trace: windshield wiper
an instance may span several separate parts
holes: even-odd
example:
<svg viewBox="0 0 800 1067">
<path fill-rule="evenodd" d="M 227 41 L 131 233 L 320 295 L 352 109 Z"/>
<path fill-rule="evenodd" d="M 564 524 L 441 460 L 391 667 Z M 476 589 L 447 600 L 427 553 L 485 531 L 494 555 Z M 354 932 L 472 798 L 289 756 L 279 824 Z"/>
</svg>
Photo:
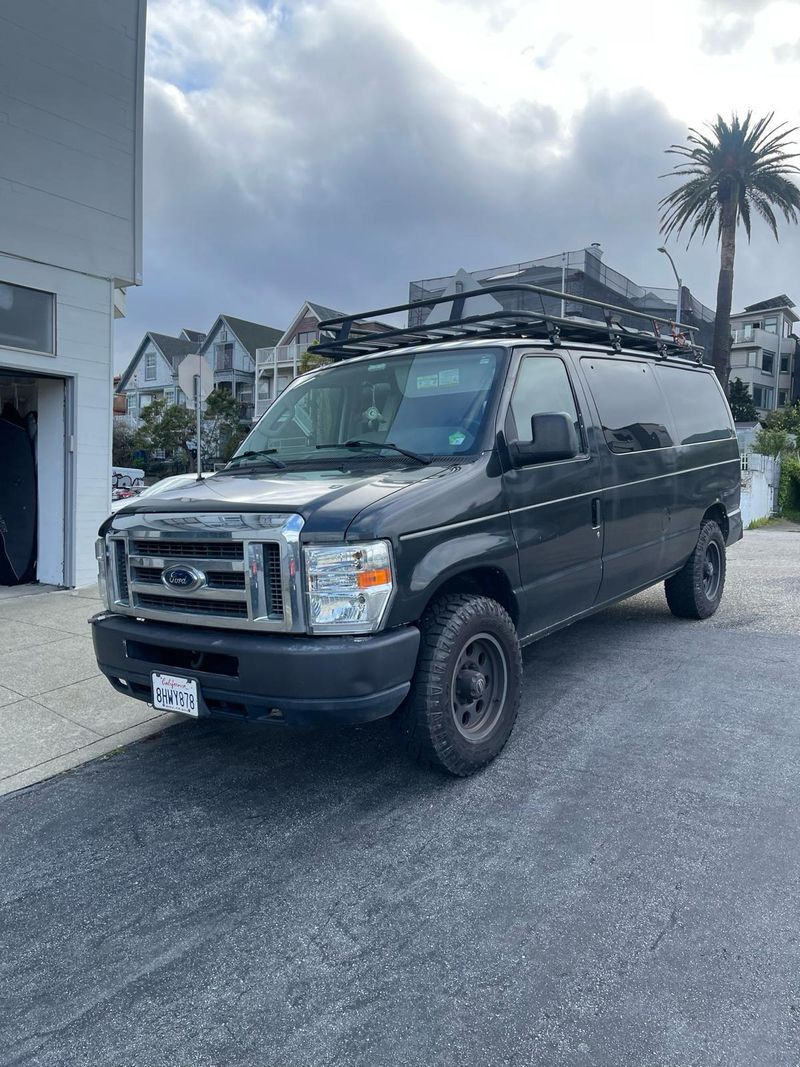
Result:
<svg viewBox="0 0 800 1067">
<path fill-rule="evenodd" d="M 389 442 L 378 442 L 356 439 L 352 439 L 343 443 L 319 444 L 315 446 L 318 449 L 332 449 L 337 448 L 358 449 L 362 448 L 383 449 L 389 449 L 401 454 L 422 464 L 427 465 L 433 461 L 430 458 L 397 445 Z"/>
<path fill-rule="evenodd" d="M 224 470 L 228 470 L 231 466 L 239 461 L 254 458 L 264 458 L 269 463 L 275 467 L 281 469 L 286 469 L 286 464 L 279 460 L 272 458 L 272 455 L 278 451 L 275 447 L 261 450 L 250 450 L 235 456 L 229 461 Z"/>
</svg>

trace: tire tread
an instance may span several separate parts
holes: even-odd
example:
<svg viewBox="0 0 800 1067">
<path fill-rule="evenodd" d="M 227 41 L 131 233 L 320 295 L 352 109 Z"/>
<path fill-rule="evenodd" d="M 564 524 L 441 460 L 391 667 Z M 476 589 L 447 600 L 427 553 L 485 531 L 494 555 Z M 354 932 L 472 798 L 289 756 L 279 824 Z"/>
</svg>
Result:
<svg viewBox="0 0 800 1067">
<path fill-rule="evenodd" d="M 486 596 L 456 593 L 442 596 L 430 604 L 421 621 L 421 639 L 416 672 L 409 697 L 396 715 L 402 747 L 417 762 L 446 771 L 456 776 L 471 775 L 494 759 L 506 744 L 518 710 L 521 675 L 521 654 L 513 622 L 503 607 L 496 601 Z M 458 638 L 458 629 L 473 619 L 484 618 L 488 615 L 513 638 L 514 657 L 508 665 L 509 700 L 513 706 L 510 722 L 506 719 L 499 746 L 488 746 L 478 759 L 467 759 L 457 751 L 448 738 L 441 706 L 441 699 L 447 661 Z"/>
</svg>

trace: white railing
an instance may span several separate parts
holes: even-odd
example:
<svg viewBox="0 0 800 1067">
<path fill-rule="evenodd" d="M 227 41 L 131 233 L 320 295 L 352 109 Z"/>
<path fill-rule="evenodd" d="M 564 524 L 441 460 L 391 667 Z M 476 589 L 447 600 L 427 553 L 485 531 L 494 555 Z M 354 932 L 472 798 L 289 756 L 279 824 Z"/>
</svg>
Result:
<svg viewBox="0 0 800 1067">
<path fill-rule="evenodd" d="M 293 364 L 300 359 L 307 349 L 308 345 L 298 344 L 290 344 L 256 349 L 256 367 Z"/>
<path fill-rule="evenodd" d="M 785 353 L 794 351 L 794 342 L 790 337 L 779 338 L 778 334 L 759 328 L 753 328 L 749 330 L 741 327 L 733 331 L 733 344 L 745 344 L 765 348 L 769 351 L 776 352 L 782 349 Z"/>
</svg>

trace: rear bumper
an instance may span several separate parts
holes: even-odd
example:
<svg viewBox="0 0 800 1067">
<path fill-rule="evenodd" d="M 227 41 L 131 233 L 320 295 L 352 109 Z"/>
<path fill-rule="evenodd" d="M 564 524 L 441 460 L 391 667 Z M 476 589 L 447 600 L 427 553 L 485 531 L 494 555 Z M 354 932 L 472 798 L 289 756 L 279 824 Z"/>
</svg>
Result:
<svg viewBox="0 0 800 1067">
<path fill-rule="evenodd" d="M 728 535 L 726 543 L 729 546 L 742 539 L 743 535 L 743 523 L 741 511 L 738 507 L 735 512 L 728 514 Z"/>
<path fill-rule="evenodd" d="M 303 637 L 215 630 L 139 620 L 125 616 L 102 613 L 91 620 L 94 645 L 99 668 L 117 690 L 147 702 L 151 701 L 151 673 L 157 671 L 197 679 L 201 716 L 305 726 L 366 722 L 392 714 L 407 695 L 415 667 L 420 635 L 414 626 L 374 635 L 331 637 Z"/>
</svg>

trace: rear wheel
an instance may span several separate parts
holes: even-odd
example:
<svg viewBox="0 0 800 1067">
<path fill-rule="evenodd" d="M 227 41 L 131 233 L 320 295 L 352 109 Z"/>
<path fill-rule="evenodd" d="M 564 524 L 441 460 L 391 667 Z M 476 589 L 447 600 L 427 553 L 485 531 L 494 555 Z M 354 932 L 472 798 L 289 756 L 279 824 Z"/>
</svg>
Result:
<svg viewBox="0 0 800 1067">
<path fill-rule="evenodd" d="M 666 580 L 665 589 L 668 605 L 673 614 L 681 618 L 704 619 L 714 614 L 721 600 L 725 582 L 726 568 L 725 540 L 716 522 L 709 520 L 702 524 L 699 537 L 694 551 L 682 569 L 677 574 Z"/>
<path fill-rule="evenodd" d="M 518 710 L 522 672 L 520 646 L 512 620 L 498 602 L 483 596 L 458 594 L 442 596 L 428 609 L 421 623 L 422 635 L 417 667 L 409 697 L 394 717 L 403 745 L 415 759 L 457 776 L 468 776 L 487 764 L 502 750 L 511 732 Z"/>
</svg>

